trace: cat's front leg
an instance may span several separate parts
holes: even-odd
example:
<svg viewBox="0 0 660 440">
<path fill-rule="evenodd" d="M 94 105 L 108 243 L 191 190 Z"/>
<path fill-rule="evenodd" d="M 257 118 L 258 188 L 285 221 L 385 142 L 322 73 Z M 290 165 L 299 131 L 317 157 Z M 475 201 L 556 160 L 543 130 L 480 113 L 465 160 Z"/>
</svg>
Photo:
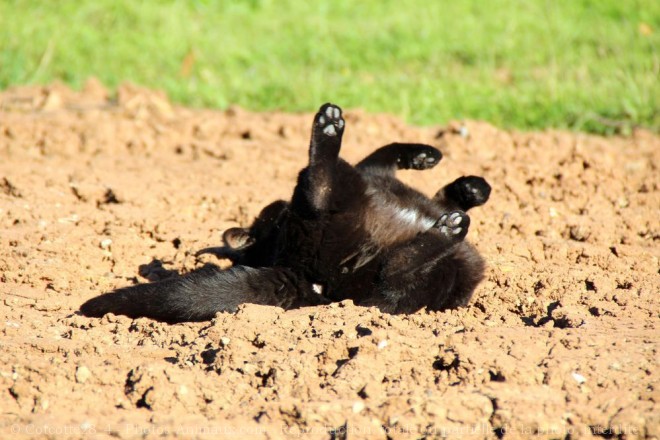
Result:
<svg viewBox="0 0 660 440">
<path fill-rule="evenodd" d="M 434 196 L 433 201 L 447 210 L 452 209 L 459 209 L 466 211 L 474 207 L 484 205 L 489 198 L 491 191 L 491 187 L 483 177 L 473 176 L 463 176 L 450 183 L 438 191 Z"/>
<path fill-rule="evenodd" d="M 357 164 L 355 168 L 368 172 L 391 175 L 397 170 L 402 169 L 407 169 L 424 170 L 433 168 L 440 162 L 442 155 L 439 150 L 431 146 L 423 144 L 407 143 L 392 143 L 376 150 Z"/>
</svg>

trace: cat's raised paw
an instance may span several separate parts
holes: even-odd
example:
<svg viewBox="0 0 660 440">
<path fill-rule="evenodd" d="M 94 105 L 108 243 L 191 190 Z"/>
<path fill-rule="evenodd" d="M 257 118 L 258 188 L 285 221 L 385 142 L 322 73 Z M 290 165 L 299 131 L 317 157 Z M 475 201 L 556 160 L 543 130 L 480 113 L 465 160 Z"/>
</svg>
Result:
<svg viewBox="0 0 660 440">
<path fill-rule="evenodd" d="M 405 169 L 406 168 L 418 170 L 423 170 L 432 168 L 440 162 L 442 155 L 438 149 L 428 146 L 416 146 L 408 149 L 406 158 L 401 159 L 407 161 Z"/>
<path fill-rule="evenodd" d="M 470 223 L 470 219 L 468 215 L 461 211 L 453 211 L 442 215 L 435 225 L 439 232 L 447 238 L 457 242 L 463 240 L 467 234 Z"/>
<path fill-rule="evenodd" d="M 341 107 L 328 103 L 321 106 L 315 118 L 315 127 L 322 135 L 330 137 L 341 136 L 344 130 L 345 122 L 342 116 L 342 112 Z"/>
<path fill-rule="evenodd" d="M 453 199 L 460 202 L 462 208 L 467 209 L 477 206 L 483 205 L 489 198 L 491 191 L 491 187 L 484 178 L 476 176 L 463 176 L 454 181 L 448 188 Z"/>
</svg>

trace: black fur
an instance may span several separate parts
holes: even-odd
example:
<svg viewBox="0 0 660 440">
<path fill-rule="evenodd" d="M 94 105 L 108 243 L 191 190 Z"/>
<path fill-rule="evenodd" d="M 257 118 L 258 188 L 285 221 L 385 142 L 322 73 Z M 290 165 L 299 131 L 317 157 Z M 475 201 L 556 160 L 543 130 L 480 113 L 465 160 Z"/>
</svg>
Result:
<svg viewBox="0 0 660 440">
<path fill-rule="evenodd" d="M 276 201 L 265 208 L 250 228 L 233 228 L 224 233 L 225 247 L 204 249 L 199 253 L 209 253 L 234 260 L 234 266 L 226 271 L 210 265 L 180 277 L 119 289 L 89 300 L 80 307 L 85 316 L 101 316 L 109 312 L 135 317 L 143 316 L 169 322 L 209 320 L 220 311 L 234 311 L 240 303 L 249 302 L 291 308 L 351 299 L 357 304 L 376 306 L 388 313 L 410 313 L 424 307 L 439 310 L 466 305 L 483 276 L 484 262 L 475 249 L 464 240 L 471 222 L 466 211 L 487 201 L 491 188 L 483 178 L 472 176 L 462 177 L 444 187 L 431 199 L 400 182 L 394 175 L 396 169 L 426 169 L 435 166 L 441 159 L 440 151 L 430 146 L 417 144 L 391 144 L 377 150 L 354 167 L 338 157 L 345 123 L 339 107 L 325 103 L 314 118 L 309 153 L 309 165 L 301 171 L 291 201 Z"/>
</svg>

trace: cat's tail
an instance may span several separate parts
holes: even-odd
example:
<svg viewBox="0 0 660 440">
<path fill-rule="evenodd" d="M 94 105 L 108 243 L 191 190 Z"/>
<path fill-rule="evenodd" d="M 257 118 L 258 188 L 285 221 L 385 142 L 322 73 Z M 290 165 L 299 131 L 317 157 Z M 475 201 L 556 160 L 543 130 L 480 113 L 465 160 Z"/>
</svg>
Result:
<svg viewBox="0 0 660 440">
<path fill-rule="evenodd" d="M 276 267 L 266 268 L 254 268 L 242 266 L 235 266 L 226 270 L 222 270 L 215 266 L 206 266 L 180 277 L 127 287 L 103 294 L 87 301 L 79 308 L 82 314 L 89 317 L 100 317 L 108 313 L 127 316 L 132 318 L 145 317 L 170 323 L 192 321 L 203 321 L 212 319 L 217 312 L 234 312 L 241 303 L 252 303 L 290 308 L 323 303 L 323 298 L 314 292 L 310 283 L 302 279 L 288 269 Z"/>
</svg>

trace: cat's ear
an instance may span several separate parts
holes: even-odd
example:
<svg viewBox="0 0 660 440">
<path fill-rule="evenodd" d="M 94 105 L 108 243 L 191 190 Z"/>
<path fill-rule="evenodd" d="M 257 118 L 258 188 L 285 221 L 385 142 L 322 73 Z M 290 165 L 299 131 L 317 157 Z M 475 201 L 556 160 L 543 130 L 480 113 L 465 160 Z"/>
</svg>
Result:
<svg viewBox="0 0 660 440">
<path fill-rule="evenodd" d="M 223 245 L 222 247 L 210 247 L 199 250 L 195 254 L 196 258 L 206 254 L 214 255 L 217 259 L 228 259 L 235 263 L 235 262 L 239 261 L 242 256 L 242 254 L 236 250 Z"/>
<path fill-rule="evenodd" d="M 239 250 L 244 249 L 254 244 L 255 240 L 250 235 L 248 229 L 235 227 L 237 228 L 231 228 L 227 230 L 223 233 L 223 240 L 226 246 L 230 248 L 235 250 Z"/>
</svg>

